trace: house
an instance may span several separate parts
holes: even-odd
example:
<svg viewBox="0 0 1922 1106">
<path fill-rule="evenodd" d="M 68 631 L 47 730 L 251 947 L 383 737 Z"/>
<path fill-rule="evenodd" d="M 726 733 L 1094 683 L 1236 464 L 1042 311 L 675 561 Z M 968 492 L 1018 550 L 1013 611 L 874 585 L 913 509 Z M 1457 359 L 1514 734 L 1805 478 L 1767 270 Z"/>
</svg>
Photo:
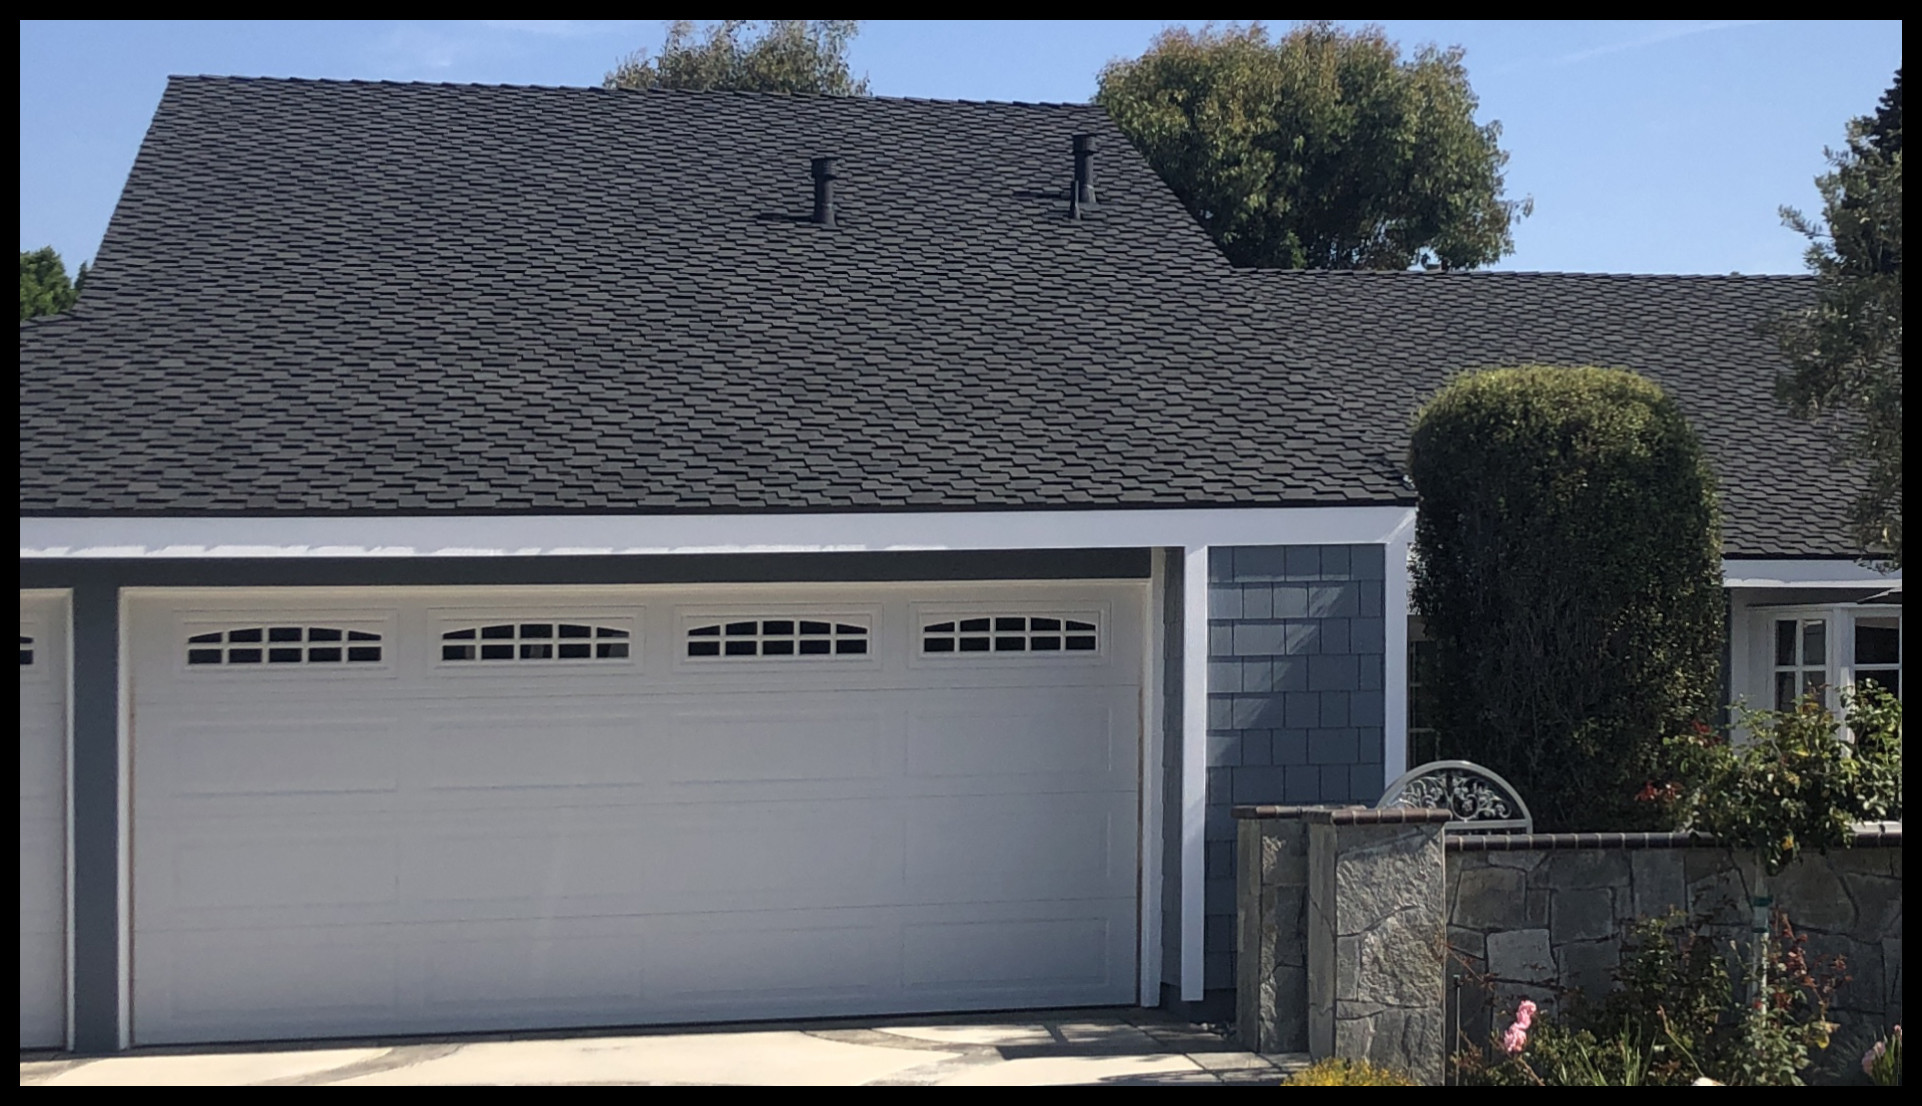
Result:
<svg viewBox="0 0 1922 1106">
<path fill-rule="evenodd" d="M 76 312 L 20 328 L 22 1046 L 101 1050 L 147 1044 L 1101 1004 L 1220 1010 L 1233 983 L 1232 801 L 1371 801 L 1408 764 L 1408 550 L 1415 508 L 1401 470 L 1410 413 L 1454 370 L 1525 361 L 1627 365 L 1660 379 L 1698 420 L 1726 485 L 1733 691 L 1765 699 L 1778 675 L 1844 677 L 1899 648 L 1899 580 L 1857 566 L 1822 442 L 1768 398 L 1777 358 L 1754 325 L 1810 295 L 1800 278 L 1235 272 L 1097 109 L 1081 106 L 183 77 L 164 93 Z"/>
</svg>

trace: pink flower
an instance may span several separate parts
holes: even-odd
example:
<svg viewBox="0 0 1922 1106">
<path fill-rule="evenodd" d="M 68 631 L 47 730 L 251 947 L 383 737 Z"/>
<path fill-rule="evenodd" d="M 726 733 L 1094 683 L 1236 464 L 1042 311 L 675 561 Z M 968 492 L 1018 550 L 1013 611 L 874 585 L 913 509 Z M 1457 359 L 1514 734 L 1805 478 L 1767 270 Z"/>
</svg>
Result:
<svg viewBox="0 0 1922 1106">
<path fill-rule="evenodd" d="M 1872 1075 L 1875 1062 L 1883 1056 L 1886 1050 L 1886 1043 L 1878 1041 L 1862 1056 L 1861 1067 L 1864 1073 Z"/>
<path fill-rule="evenodd" d="M 1512 1055 L 1520 1052 L 1527 1044 L 1527 1030 L 1531 1027 L 1533 1018 L 1537 1010 L 1536 1004 L 1529 1000 L 1524 1000 L 1518 1005 L 1515 1020 L 1504 1035 L 1501 1046 L 1505 1052 Z"/>
</svg>

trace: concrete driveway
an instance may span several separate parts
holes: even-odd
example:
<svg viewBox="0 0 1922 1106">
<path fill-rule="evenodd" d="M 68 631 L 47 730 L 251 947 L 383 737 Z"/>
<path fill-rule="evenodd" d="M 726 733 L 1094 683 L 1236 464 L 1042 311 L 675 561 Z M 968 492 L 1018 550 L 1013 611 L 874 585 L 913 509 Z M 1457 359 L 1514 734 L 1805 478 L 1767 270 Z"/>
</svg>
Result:
<svg viewBox="0 0 1922 1106">
<path fill-rule="evenodd" d="M 98 1058 L 22 1058 L 21 1085 L 167 1086 L 410 1085 L 737 1085 L 742 1086 L 1275 1084 L 1307 1058 L 1254 1056 L 1214 1030 L 1141 1010 L 1035 1011 L 1015 1016 L 958 1016 L 618 1031 L 590 1036 L 501 1035 L 198 1050 L 146 1050 Z"/>
</svg>

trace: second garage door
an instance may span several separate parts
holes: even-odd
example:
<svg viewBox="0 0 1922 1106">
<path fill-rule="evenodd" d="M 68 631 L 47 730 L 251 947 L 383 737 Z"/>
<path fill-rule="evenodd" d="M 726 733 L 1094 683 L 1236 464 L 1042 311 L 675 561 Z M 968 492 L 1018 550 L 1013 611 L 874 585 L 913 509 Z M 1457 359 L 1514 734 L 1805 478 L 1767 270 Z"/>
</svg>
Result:
<svg viewBox="0 0 1922 1106">
<path fill-rule="evenodd" d="M 1038 584 L 361 592 L 150 593 L 133 600 L 134 768 L 133 1033 L 146 1043 L 1120 1003 L 1134 1000 L 1143 589 L 1138 585 Z"/>
</svg>

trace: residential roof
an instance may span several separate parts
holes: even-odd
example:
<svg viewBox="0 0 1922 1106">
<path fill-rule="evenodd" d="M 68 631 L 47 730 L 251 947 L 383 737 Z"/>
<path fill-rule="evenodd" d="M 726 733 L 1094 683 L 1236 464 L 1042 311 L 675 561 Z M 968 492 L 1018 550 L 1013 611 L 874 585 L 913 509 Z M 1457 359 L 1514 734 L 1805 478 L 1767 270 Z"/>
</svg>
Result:
<svg viewBox="0 0 1922 1106">
<path fill-rule="evenodd" d="M 1695 416 L 1727 478 L 1730 553 L 1774 557 L 1850 552 L 1820 439 L 1775 408 L 1768 387 L 1779 360 L 1754 327 L 1809 295 L 1804 279 L 1550 275 L 1236 272 L 1099 110 L 1093 106 L 177 77 L 163 95 L 76 311 L 21 327 L 21 507 L 23 515 L 865 511 L 1411 503 L 1401 476 L 1409 415 L 1453 370 L 1522 362 L 1623 364 L 1663 381 Z M 1096 208 L 1069 219 L 1070 135 L 1096 135 Z M 811 157 L 838 158 L 838 225 L 812 224 Z"/>
</svg>

